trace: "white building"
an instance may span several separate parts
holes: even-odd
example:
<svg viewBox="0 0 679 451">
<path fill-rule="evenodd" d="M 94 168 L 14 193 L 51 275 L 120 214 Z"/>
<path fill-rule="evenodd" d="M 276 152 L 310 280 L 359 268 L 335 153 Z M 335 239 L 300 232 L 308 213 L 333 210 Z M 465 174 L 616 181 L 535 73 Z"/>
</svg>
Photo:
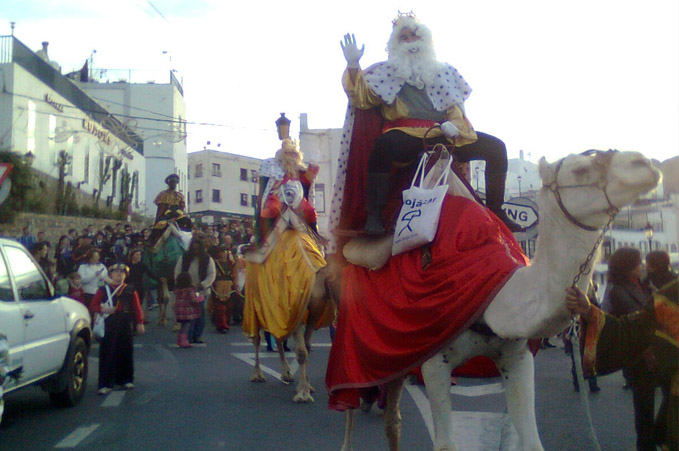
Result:
<svg viewBox="0 0 679 451">
<path fill-rule="evenodd" d="M 186 113 L 182 87 L 172 71 L 167 71 L 169 83 L 148 82 L 144 83 L 132 83 L 124 79 L 111 83 L 103 83 L 90 80 L 86 82 L 77 82 L 79 86 L 108 110 L 119 116 L 129 129 L 133 129 L 144 141 L 145 170 L 145 195 L 141 202 L 144 216 L 155 216 L 156 208 L 153 201 L 160 191 L 167 189 L 164 180 L 169 174 L 176 173 L 180 179 L 178 190 L 185 193 L 188 185 L 187 169 L 188 161 L 186 143 Z"/>
<path fill-rule="evenodd" d="M 258 171 L 263 160 L 211 149 L 188 153 L 189 176 L 187 197 L 191 217 L 204 224 L 223 223 L 231 219 L 244 219 L 253 217 L 259 192 Z M 300 120 L 300 148 L 304 155 L 305 162 L 313 162 L 320 167 L 310 198 L 318 213 L 318 228 L 320 233 L 327 236 L 328 210 L 335 178 L 341 129 L 323 129 L 313 130 L 308 128 L 306 114 L 302 114 Z"/>
<path fill-rule="evenodd" d="M 146 194 L 145 180 L 144 145 L 135 133 L 126 129 L 120 121 L 71 81 L 60 73 L 58 66 L 49 61 L 45 42 L 40 57 L 12 36 L 2 36 L 0 40 L 0 81 L 2 88 L 0 99 L 0 148 L 23 154 L 32 154 L 34 158 L 33 169 L 49 179 L 59 178 L 60 161 L 66 162 L 64 183 L 70 183 L 81 191 L 101 200 L 103 204 L 118 206 L 122 200 L 131 199 L 131 210 L 139 213 Z M 123 186 L 130 188 L 125 194 L 120 191 Z"/>
<path fill-rule="evenodd" d="M 259 188 L 258 173 L 262 160 L 255 158 L 214 150 L 206 150 L 188 153 L 188 188 L 186 195 L 190 216 L 200 224 L 220 224 L 232 219 L 250 219 L 254 217 L 257 196 Z"/>
<path fill-rule="evenodd" d="M 319 173 L 315 181 L 313 197 L 312 201 L 318 213 L 318 231 L 325 236 L 329 236 L 328 224 L 330 204 L 333 194 L 334 184 L 336 177 L 341 135 L 342 129 L 309 129 L 307 114 L 303 113 L 300 117 L 300 149 L 303 153 L 306 161 L 312 161 L 319 165 Z"/>
</svg>

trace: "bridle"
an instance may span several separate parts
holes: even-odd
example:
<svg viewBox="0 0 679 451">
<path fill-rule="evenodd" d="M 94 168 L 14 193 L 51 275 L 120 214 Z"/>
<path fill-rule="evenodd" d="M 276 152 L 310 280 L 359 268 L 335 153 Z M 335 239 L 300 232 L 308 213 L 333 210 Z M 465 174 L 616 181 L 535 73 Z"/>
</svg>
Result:
<svg viewBox="0 0 679 451">
<path fill-rule="evenodd" d="M 555 173 L 554 180 L 550 185 L 542 185 L 549 189 L 554 195 L 560 209 L 569 221 L 581 229 L 588 231 L 598 231 L 599 228 L 586 225 L 575 218 L 567 209 L 563 203 L 559 189 L 567 188 L 596 187 L 602 190 L 609 207 L 604 211 L 609 217 L 609 225 L 615 215 L 619 212 L 619 208 L 614 205 L 610 199 L 607 190 L 606 174 L 608 169 L 608 163 L 614 154 L 618 152 L 617 150 L 600 151 L 592 150 L 581 153 L 581 155 L 604 155 L 605 167 L 601 177 L 598 181 L 589 184 L 563 185 L 558 185 L 558 175 L 564 161 L 564 159 L 559 160 L 555 169 Z"/>
</svg>

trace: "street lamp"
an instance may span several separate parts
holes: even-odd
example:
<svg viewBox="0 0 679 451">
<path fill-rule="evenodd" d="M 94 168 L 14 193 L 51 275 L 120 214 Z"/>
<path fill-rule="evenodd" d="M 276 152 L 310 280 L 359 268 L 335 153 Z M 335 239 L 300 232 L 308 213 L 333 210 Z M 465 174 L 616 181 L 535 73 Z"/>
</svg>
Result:
<svg viewBox="0 0 679 451">
<path fill-rule="evenodd" d="M 290 125 L 291 121 L 285 117 L 285 113 L 280 113 L 281 116 L 275 121 L 277 129 L 279 138 L 281 140 L 285 139 L 289 137 L 289 133 Z"/>
<path fill-rule="evenodd" d="M 518 185 L 519 194 L 520 198 L 522 196 L 521 187 L 521 175 L 518 175 L 517 177 Z"/>
<path fill-rule="evenodd" d="M 644 231 L 645 235 L 648 240 L 649 248 L 648 247 L 650 253 L 652 249 L 652 240 L 654 232 L 653 225 L 649 222 L 648 221 L 644 229 Z"/>
<path fill-rule="evenodd" d="M 475 166 L 475 170 L 476 182 L 476 190 L 478 193 L 479 189 L 479 167 L 477 166 Z"/>
</svg>

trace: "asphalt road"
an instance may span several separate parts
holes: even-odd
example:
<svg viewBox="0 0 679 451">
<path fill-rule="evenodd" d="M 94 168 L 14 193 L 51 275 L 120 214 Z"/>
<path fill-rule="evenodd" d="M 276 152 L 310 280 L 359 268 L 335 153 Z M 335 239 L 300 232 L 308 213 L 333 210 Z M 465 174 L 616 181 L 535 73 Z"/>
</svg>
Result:
<svg viewBox="0 0 679 451">
<path fill-rule="evenodd" d="M 274 378 L 280 369 L 277 354 L 264 352 L 262 361 L 269 381 L 261 385 L 249 382 L 253 349 L 236 326 L 226 335 L 217 335 L 209 324 L 205 336 L 207 347 L 180 350 L 174 346 L 175 334 L 151 323 L 147 333 L 135 340 L 135 390 L 115 391 L 105 397 L 96 395 L 98 348 L 92 348 L 88 391 L 81 404 L 73 408 L 57 409 L 51 405 L 47 395 L 37 387 L 7 395 L 5 415 L 0 430 L 0 450 L 46 450 L 58 448 L 90 450 L 169 450 L 180 449 L 203 450 L 339 450 L 343 441 L 344 415 L 328 409 L 324 377 L 330 342 L 328 330 L 318 331 L 314 338 L 314 349 L 311 355 L 310 376 L 316 391 L 314 404 L 293 404 L 294 384 L 287 385 Z M 536 356 L 536 409 L 541 437 L 546 450 L 590 450 L 578 395 L 573 391 L 570 379 L 570 362 L 557 339 L 551 339 L 559 348 L 542 350 Z M 517 439 L 508 419 L 500 379 L 475 380 L 458 378 L 458 385 L 452 388 L 457 447 L 460 451 L 517 450 Z M 599 379 L 602 391 L 590 397 L 593 420 L 602 450 L 633 450 L 635 441 L 631 393 L 622 389 L 623 377 L 619 373 Z M 402 450 L 431 450 L 430 424 L 426 394 L 422 386 L 407 385 L 402 404 L 403 425 Z M 387 450 L 379 409 L 374 408 L 369 414 L 358 413 L 354 434 L 354 450 Z"/>
</svg>

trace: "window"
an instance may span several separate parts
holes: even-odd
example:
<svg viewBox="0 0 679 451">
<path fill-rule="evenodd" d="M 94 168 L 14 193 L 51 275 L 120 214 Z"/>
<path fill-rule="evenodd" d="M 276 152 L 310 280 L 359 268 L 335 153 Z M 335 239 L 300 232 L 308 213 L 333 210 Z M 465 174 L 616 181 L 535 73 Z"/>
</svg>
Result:
<svg viewBox="0 0 679 451">
<path fill-rule="evenodd" d="M 325 213 L 325 189 L 324 184 L 315 184 L 314 189 L 315 193 L 314 194 L 314 206 L 318 214 L 319 213 Z"/>
<path fill-rule="evenodd" d="M 212 202 L 219 203 L 221 202 L 220 194 L 220 190 L 214 189 L 212 191 Z"/>
<path fill-rule="evenodd" d="M 212 163 L 212 176 L 216 177 L 220 177 L 222 176 L 221 171 L 220 164 L 216 163 Z"/>
<path fill-rule="evenodd" d="M 202 190 L 197 190 L 195 194 L 195 202 L 198 203 L 202 203 L 203 199 Z"/>
<path fill-rule="evenodd" d="M 248 206 L 248 194 L 244 193 L 241 193 L 240 196 L 240 205 L 243 206 Z"/>
<path fill-rule="evenodd" d="M 258 199 L 258 196 L 256 195 L 251 195 L 251 205 L 252 207 L 256 207 Z"/>
<path fill-rule="evenodd" d="M 202 177 L 203 169 L 203 165 L 201 164 L 197 164 L 196 167 L 195 173 L 195 177 L 198 178 Z"/>
<path fill-rule="evenodd" d="M 7 246 L 5 249 L 7 253 L 8 260 L 12 262 L 11 270 L 17 283 L 17 287 L 19 294 L 21 300 L 45 300 L 50 298 L 50 292 L 47 283 L 42 274 L 36 265 L 26 252 L 19 248 Z"/>
<path fill-rule="evenodd" d="M 14 301 L 14 298 L 9 278 L 5 264 L 2 258 L 0 256 L 0 301 Z"/>
<path fill-rule="evenodd" d="M 256 183 L 259 181 L 258 178 L 258 171 L 256 170 L 252 170 L 250 171 L 251 175 L 251 181 Z"/>
<path fill-rule="evenodd" d="M 240 180 L 245 181 L 249 180 L 248 179 L 248 176 L 247 169 L 245 168 L 241 168 L 240 171 Z"/>
</svg>

